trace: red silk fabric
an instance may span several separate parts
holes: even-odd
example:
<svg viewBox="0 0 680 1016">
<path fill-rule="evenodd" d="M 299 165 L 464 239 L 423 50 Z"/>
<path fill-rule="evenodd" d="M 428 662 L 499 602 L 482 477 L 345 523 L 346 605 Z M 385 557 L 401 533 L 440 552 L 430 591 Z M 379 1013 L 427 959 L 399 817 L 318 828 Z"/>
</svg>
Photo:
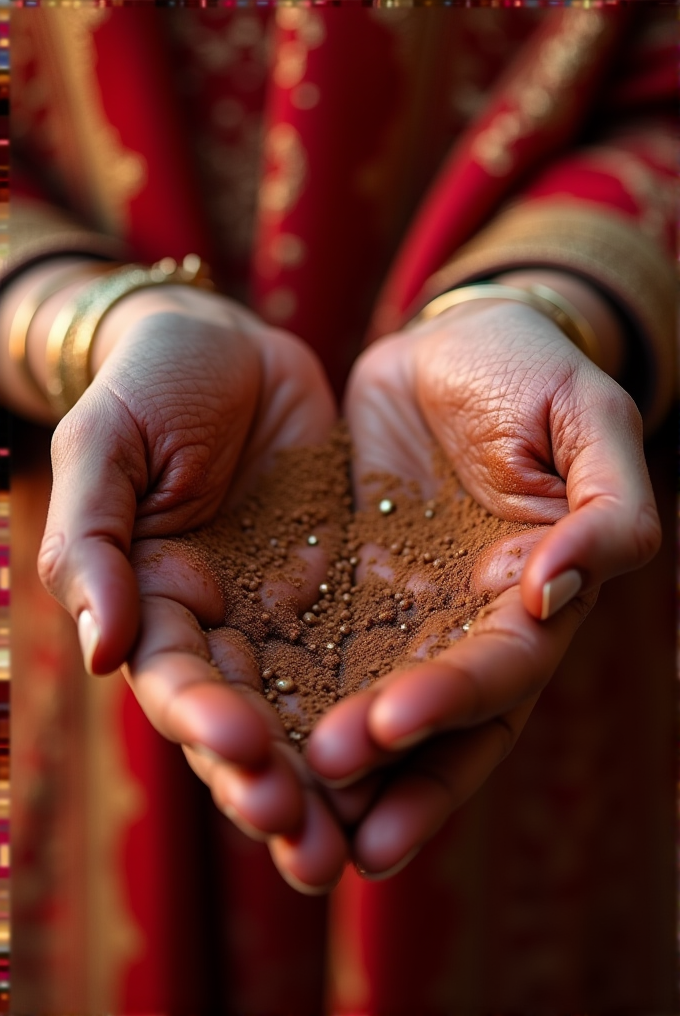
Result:
<svg viewBox="0 0 680 1016">
<path fill-rule="evenodd" d="M 91 94 L 80 96 L 113 131 L 112 152 L 132 153 L 138 176 L 115 198 L 84 178 L 78 135 L 63 145 L 74 96 L 56 81 L 38 102 L 36 82 L 50 82 L 49 45 L 23 11 L 24 58 L 17 63 L 18 81 L 35 89 L 16 90 L 16 117 L 26 127 L 16 143 L 44 185 L 93 224 L 119 233 L 142 260 L 196 251 L 212 263 L 220 287 L 247 300 L 265 318 L 300 335 L 319 353 L 338 392 L 373 320 L 374 335 L 397 328 L 429 275 L 513 196 L 542 200 L 565 193 L 641 220 L 654 209 L 670 246 L 673 210 L 620 175 L 616 154 L 625 151 L 668 181 L 672 173 L 661 146 L 635 125 L 641 109 L 666 117 L 674 88 L 672 47 L 643 20 L 635 23 L 627 11 L 607 8 L 581 62 L 563 49 L 562 92 L 545 115 L 526 121 L 494 163 L 478 159 L 480 137 L 510 111 L 546 45 L 565 36 L 573 10 L 391 10 L 310 8 L 259 11 L 111 9 L 91 21 Z M 635 674 L 649 658 L 639 646 L 599 660 L 597 634 L 585 632 L 517 750 L 479 798 L 464 808 L 404 873 L 384 885 L 370 885 L 348 873 L 330 903 L 299 897 L 273 872 L 264 848 L 248 843 L 215 813 L 175 748 L 160 741 L 128 696 L 109 718 L 130 780 L 144 789 L 144 807 L 124 827 L 109 877 L 118 883 L 142 944 L 122 966 L 110 1007 L 125 1013 L 209 1011 L 383 1016 L 460 1011 L 575 1011 L 635 1006 L 662 1009 L 670 994 L 665 937 L 672 920 L 655 883 L 653 837 L 634 837 L 636 823 L 662 832 L 671 774 L 659 785 L 666 761 L 644 748 L 665 726 L 654 705 L 640 723 Z M 59 930 L 74 900 L 47 888 L 39 906 L 22 911 L 28 928 Z M 80 1005 L 55 965 L 49 976 L 61 1009 Z M 48 670 L 65 684 L 75 665 L 72 651 L 49 661 Z M 41 978 L 41 957 L 19 944 L 23 977 Z M 598 622 L 611 630 L 624 623 L 612 592 Z M 54 619 L 58 610 L 33 586 L 30 599 Z M 669 652 L 660 634 L 654 661 L 665 668 Z M 643 873 L 626 895 L 620 888 L 636 868 Z M 616 749 L 622 737 L 632 746 L 624 766 Z M 669 583 L 662 565 L 644 581 Z M 659 617 L 644 618 L 651 631 L 659 632 Z M 603 714 L 613 712 L 615 724 L 598 726 Z M 28 850 L 20 863 L 38 865 Z"/>
</svg>

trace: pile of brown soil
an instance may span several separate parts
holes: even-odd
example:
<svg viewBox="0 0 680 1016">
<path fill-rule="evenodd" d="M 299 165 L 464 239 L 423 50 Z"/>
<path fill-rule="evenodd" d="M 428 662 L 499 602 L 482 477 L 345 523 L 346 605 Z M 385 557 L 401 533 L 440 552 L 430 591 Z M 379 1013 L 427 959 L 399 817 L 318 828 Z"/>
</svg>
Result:
<svg viewBox="0 0 680 1016">
<path fill-rule="evenodd" d="M 469 630 L 480 610 L 493 599 L 489 592 L 473 593 L 470 576 L 476 559 L 492 543 L 528 527 L 495 518 L 465 493 L 442 453 L 434 452 L 434 470 L 441 482 L 435 499 L 423 501 L 417 485 L 385 473 L 363 478 L 373 492 L 365 509 L 353 512 L 349 473 L 350 443 L 345 429 L 338 426 L 324 445 L 288 450 L 279 454 L 273 467 L 236 511 L 224 511 L 210 524 L 181 539 L 189 552 L 214 573 L 227 604 L 224 623 L 239 641 L 245 635 L 260 673 L 262 694 L 275 706 L 292 741 L 303 747 L 316 721 L 338 700 L 353 694 L 394 669 L 435 655 Z M 309 553 L 325 556 L 325 577 L 311 596 L 304 589 Z"/>
</svg>

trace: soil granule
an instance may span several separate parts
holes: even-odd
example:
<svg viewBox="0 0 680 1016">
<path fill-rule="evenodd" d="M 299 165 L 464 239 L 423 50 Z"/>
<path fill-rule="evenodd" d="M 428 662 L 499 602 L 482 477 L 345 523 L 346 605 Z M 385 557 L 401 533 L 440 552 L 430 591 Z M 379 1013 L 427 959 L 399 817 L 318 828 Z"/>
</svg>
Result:
<svg viewBox="0 0 680 1016">
<path fill-rule="evenodd" d="M 353 694 L 393 670 L 434 656 L 469 631 L 481 609 L 494 598 L 490 592 L 473 593 L 470 580 L 475 562 L 491 543 L 531 527 L 495 517 L 466 494 L 440 450 L 433 450 L 433 470 L 439 482 L 436 498 L 423 501 L 417 484 L 383 473 L 361 478 L 371 492 L 365 509 L 353 511 L 350 475 L 350 441 L 344 425 L 338 425 L 324 444 L 279 452 L 274 465 L 236 510 L 222 510 L 211 523 L 179 539 L 188 555 L 215 576 L 225 600 L 224 635 L 239 647 L 246 637 L 251 663 L 259 670 L 262 694 L 274 705 L 292 742 L 303 747 L 316 721 L 337 701 Z M 305 590 L 305 574 L 312 557 L 324 564 L 321 583 Z"/>
</svg>

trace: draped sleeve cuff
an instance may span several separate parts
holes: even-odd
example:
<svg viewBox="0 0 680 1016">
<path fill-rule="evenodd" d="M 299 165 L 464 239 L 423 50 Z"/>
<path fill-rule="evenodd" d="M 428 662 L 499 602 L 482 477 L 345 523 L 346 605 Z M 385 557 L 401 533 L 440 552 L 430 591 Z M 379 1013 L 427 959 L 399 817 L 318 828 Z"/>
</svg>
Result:
<svg viewBox="0 0 680 1016">
<path fill-rule="evenodd" d="M 9 206 L 9 242 L 7 256 L 0 261 L 0 287 L 4 286 L 23 270 L 44 259 L 62 255 L 80 255 L 97 259 L 127 261 L 132 257 L 129 249 L 121 242 L 82 226 L 62 212 L 39 200 L 12 197 Z"/>
<path fill-rule="evenodd" d="M 663 250 L 626 215 L 585 201 L 545 199 L 518 203 L 509 207 L 456 253 L 452 260 L 429 279 L 419 297 L 417 309 L 447 290 L 492 277 L 511 269 L 547 267 L 561 269 L 589 281 L 613 303 L 627 325 L 631 341 L 627 374 L 624 382 L 636 399 L 647 426 L 652 429 L 667 411 L 675 390 L 675 329 L 677 284 L 673 263 Z"/>
</svg>

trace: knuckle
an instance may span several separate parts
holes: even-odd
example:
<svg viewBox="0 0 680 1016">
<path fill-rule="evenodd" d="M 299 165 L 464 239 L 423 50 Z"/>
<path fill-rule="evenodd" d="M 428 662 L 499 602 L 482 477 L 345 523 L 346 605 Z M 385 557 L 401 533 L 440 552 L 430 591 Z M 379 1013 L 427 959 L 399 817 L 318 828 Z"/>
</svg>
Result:
<svg viewBox="0 0 680 1016">
<path fill-rule="evenodd" d="M 83 411 L 82 406 L 76 406 L 58 424 L 53 434 L 51 445 L 51 452 L 53 468 L 57 469 L 71 457 L 91 439 L 92 429 L 92 421 L 87 413 Z"/>
<path fill-rule="evenodd" d="M 64 568 L 65 553 L 65 540 L 62 533 L 52 533 L 44 535 L 38 555 L 37 567 L 40 580 L 48 591 L 53 593 L 57 587 Z"/>
<path fill-rule="evenodd" d="M 403 358 L 398 353 L 398 348 L 403 342 L 401 336 L 391 335 L 379 339 L 360 355 L 356 362 L 351 375 L 351 383 L 366 386 L 384 385 L 390 383 L 395 368 L 401 363 Z"/>
<path fill-rule="evenodd" d="M 605 419 L 619 420 L 641 440 L 642 436 L 642 418 L 634 400 L 627 391 L 610 378 L 605 376 L 601 391 L 598 395 L 598 409 Z"/>
<path fill-rule="evenodd" d="M 630 425 L 634 427 L 642 436 L 642 417 L 634 400 L 630 394 L 618 385 L 615 385 L 612 392 L 612 399 L 618 407 L 619 411 Z"/>
</svg>

